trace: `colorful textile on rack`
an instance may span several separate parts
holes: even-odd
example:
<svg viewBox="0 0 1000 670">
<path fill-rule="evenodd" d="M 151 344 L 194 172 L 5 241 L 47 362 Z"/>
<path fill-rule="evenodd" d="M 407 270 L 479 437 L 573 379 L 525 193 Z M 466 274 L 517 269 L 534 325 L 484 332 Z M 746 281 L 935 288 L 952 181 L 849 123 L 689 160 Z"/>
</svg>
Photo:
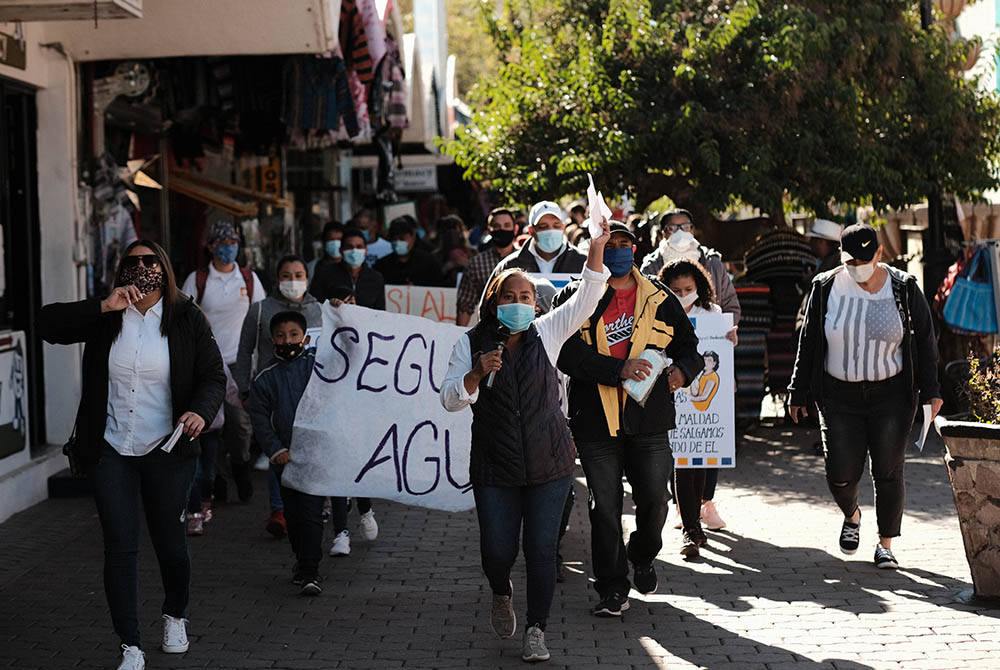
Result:
<svg viewBox="0 0 1000 670">
<path fill-rule="evenodd" d="M 752 282 L 760 282 L 781 279 L 789 279 L 795 281 L 803 281 L 816 266 L 816 259 L 805 237 L 791 229 L 770 231 L 759 236 L 745 255 L 746 275 Z"/>
<path fill-rule="evenodd" d="M 339 41 L 347 68 L 357 73 L 362 84 L 369 84 L 373 76 L 374 64 L 370 50 L 363 17 L 359 10 L 357 0 L 342 0 L 341 4 L 339 30 Z"/>
<path fill-rule="evenodd" d="M 397 45 L 391 37 L 386 37 L 387 48 L 385 56 L 376 69 L 368 100 L 370 118 L 373 128 L 379 129 L 387 127 L 403 129 L 409 126 L 408 113 L 406 101 L 405 75 L 400 59 Z"/>
<path fill-rule="evenodd" d="M 282 121 L 289 127 L 306 129 L 337 130 L 342 120 L 350 136 L 358 135 L 359 127 L 343 61 L 335 57 L 295 56 L 287 59 L 283 73 Z"/>
<path fill-rule="evenodd" d="M 760 418 L 762 400 L 766 390 L 767 372 L 769 363 L 767 353 L 767 334 L 773 325 L 773 314 L 771 306 L 771 290 L 767 284 L 752 284 L 743 279 L 734 283 L 742 311 L 739 333 L 739 343 L 734 352 L 734 360 L 736 380 L 736 403 L 735 408 L 737 420 L 756 421 Z"/>
<path fill-rule="evenodd" d="M 357 9 L 362 22 L 371 61 L 373 65 L 381 62 L 387 52 L 387 37 L 385 28 L 382 21 L 379 17 L 374 0 L 356 0 Z"/>
</svg>

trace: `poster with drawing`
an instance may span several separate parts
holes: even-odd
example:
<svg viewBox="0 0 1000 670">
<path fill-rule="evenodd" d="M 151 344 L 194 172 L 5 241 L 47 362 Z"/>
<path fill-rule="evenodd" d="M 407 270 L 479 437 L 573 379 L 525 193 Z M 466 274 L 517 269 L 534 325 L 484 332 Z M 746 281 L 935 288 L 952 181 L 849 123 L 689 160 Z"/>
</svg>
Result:
<svg viewBox="0 0 1000 670">
<path fill-rule="evenodd" d="M 27 381 L 25 371 L 25 341 L 23 331 L 0 333 L 0 459 L 21 451 L 28 443 L 27 402 Z"/>
<path fill-rule="evenodd" d="M 704 358 L 705 368 L 688 386 L 675 393 L 676 428 L 670 432 L 669 439 L 677 468 L 698 467 L 727 468 L 735 467 L 734 346 L 725 336 L 732 328 L 732 314 L 703 314 L 692 319 L 699 339 L 699 351 Z"/>
</svg>

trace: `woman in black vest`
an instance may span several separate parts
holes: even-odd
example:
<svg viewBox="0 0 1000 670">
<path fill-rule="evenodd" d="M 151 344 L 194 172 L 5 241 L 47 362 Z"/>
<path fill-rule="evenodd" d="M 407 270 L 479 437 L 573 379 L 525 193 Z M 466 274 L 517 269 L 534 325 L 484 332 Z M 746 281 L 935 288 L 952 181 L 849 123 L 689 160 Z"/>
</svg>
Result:
<svg viewBox="0 0 1000 670">
<path fill-rule="evenodd" d="M 165 594 L 162 610 L 164 625 L 162 651 L 169 653 L 187 652 L 186 620 L 191 566 L 186 544 L 185 513 L 199 448 L 198 435 L 219 411 L 226 385 L 220 353 L 207 320 L 191 299 L 178 291 L 169 261 L 161 246 L 142 239 L 125 249 L 116 277 L 115 288 L 107 298 L 46 305 L 39 316 L 42 338 L 56 344 L 85 343 L 83 362 L 83 390 L 76 421 L 75 442 L 68 447 L 71 459 L 85 470 L 93 491 L 104 536 L 105 554 L 104 583 L 113 623 L 124 651 L 119 670 L 140 670 L 145 666 L 140 637 L 138 563 L 140 512 L 142 508 L 160 568 Z M 169 452 L 165 451 L 177 426 L 184 432 Z"/>
<path fill-rule="evenodd" d="M 603 295 L 609 273 L 603 265 L 604 246 L 610 237 L 606 221 L 602 237 L 592 240 L 580 288 L 568 302 L 536 319 L 537 287 L 521 269 L 501 271 L 487 286 L 480 310 L 480 323 L 456 342 L 441 391 L 442 405 L 451 412 L 471 405 L 473 414 L 470 472 L 479 520 L 482 565 L 494 594 L 491 616 L 492 629 L 502 638 L 512 637 L 516 629 L 510 572 L 518 551 L 518 539 L 522 524 L 527 575 L 527 616 L 522 657 L 526 661 L 549 660 L 543 637 L 556 582 L 556 552 L 562 512 L 570 485 L 576 454 L 560 401 L 561 382 L 555 365 L 563 343 L 587 321 Z"/>
</svg>

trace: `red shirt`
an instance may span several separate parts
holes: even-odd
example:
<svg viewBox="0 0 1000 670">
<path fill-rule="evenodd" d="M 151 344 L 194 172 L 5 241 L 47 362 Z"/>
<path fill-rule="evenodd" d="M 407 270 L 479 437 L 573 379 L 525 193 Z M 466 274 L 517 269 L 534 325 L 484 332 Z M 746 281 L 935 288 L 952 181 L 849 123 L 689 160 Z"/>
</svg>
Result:
<svg viewBox="0 0 1000 670">
<path fill-rule="evenodd" d="M 603 316 L 604 323 L 611 356 L 624 360 L 628 355 L 630 340 L 633 331 L 636 296 L 638 286 L 635 282 L 631 288 L 623 290 L 616 290 Z"/>
</svg>

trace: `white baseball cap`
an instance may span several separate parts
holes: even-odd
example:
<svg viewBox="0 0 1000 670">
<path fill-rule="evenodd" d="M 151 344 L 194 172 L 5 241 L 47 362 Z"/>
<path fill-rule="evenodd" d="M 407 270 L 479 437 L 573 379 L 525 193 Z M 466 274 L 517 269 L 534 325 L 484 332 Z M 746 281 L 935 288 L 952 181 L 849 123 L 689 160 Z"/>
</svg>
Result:
<svg viewBox="0 0 1000 670">
<path fill-rule="evenodd" d="M 563 211 L 556 202 L 548 201 L 540 201 L 531 207 L 528 217 L 528 225 L 534 227 L 541 218 L 546 215 L 552 215 L 558 218 L 560 222 L 564 221 L 567 215 Z"/>
<path fill-rule="evenodd" d="M 816 219 L 812 224 L 810 231 L 805 234 L 806 237 L 823 239 L 840 243 L 841 238 L 842 226 L 832 221 L 824 219 Z"/>
</svg>

